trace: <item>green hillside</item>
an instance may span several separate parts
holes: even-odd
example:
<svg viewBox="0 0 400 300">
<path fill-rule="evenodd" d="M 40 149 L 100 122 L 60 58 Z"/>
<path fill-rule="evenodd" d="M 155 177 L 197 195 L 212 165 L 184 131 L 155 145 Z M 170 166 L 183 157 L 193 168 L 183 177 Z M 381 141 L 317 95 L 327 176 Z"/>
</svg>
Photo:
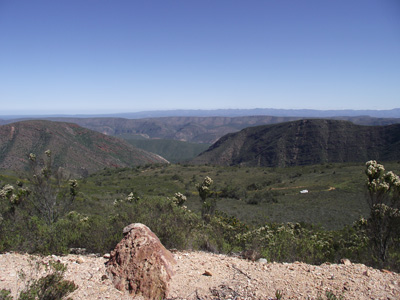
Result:
<svg viewBox="0 0 400 300">
<path fill-rule="evenodd" d="M 207 150 L 210 144 L 201 144 L 179 141 L 174 140 L 156 139 L 138 139 L 126 138 L 123 136 L 119 136 L 125 139 L 128 143 L 136 147 L 150 152 L 155 153 L 163 157 L 172 163 L 176 163 L 193 159 L 195 157 L 205 150 Z"/>
</svg>

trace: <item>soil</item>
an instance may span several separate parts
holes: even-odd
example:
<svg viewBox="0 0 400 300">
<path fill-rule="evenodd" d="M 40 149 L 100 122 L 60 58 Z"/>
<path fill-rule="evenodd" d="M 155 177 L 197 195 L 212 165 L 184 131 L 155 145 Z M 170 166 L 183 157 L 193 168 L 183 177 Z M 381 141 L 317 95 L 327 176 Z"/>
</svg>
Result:
<svg viewBox="0 0 400 300">
<path fill-rule="evenodd" d="M 169 299 L 230 299 L 234 300 L 247 299 L 275 299 L 277 290 L 281 292 L 283 299 L 327 299 L 326 292 L 332 292 L 337 298 L 350 299 L 400 299 L 400 274 L 384 270 L 377 270 L 361 264 L 325 264 L 318 266 L 310 265 L 298 262 L 294 263 L 280 263 L 258 262 L 249 261 L 242 258 L 202 252 L 173 252 L 176 262 L 174 275 L 170 283 Z M 0 254 L 0 289 L 10 289 L 14 297 L 28 285 L 28 279 L 44 275 L 46 271 L 42 263 L 46 264 L 51 259 L 65 263 L 68 268 L 65 274 L 65 279 L 74 281 L 79 287 L 76 291 L 69 295 L 72 299 L 108 299 L 112 300 L 121 299 L 133 299 L 127 292 L 123 293 L 114 288 L 104 266 L 107 259 L 93 255 L 76 255 L 40 257 L 14 253 Z M 26 274 L 25 279 L 20 278 L 21 270 Z"/>
</svg>

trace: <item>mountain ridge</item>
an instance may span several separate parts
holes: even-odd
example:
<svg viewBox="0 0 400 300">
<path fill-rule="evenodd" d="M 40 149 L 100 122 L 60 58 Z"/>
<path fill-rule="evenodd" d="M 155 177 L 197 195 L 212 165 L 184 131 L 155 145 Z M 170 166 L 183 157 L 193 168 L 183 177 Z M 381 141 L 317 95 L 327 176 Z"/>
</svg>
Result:
<svg viewBox="0 0 400 300">
<path fill-rule="evenodd" d="M 24 121 L 0 126 L 0 168 L 4 169 L 19 170 L 23 170 L 28 164 L 27 158 L 29 153 L 34 153 L 39 156 L 43 154 L 45 150 L 50 149 L 53 157 L 55 166 L 64 168 L 74 174 L 79 174 L 90 173 L 106 167 L 129 167 L 149 163 L 167 163 L 166 160 L 159 156 L 134 147 L 120 139 L 87 129 L 72 123 L 58 122 L 38 120 L 32 121 Z"/>
<path fill-rule="evenodd" d="M 227 133 L 236 132 L 246 127 L 279 123 L 303 119 L 303 117 L 282 117 L 257 115 L 259 116 L 225 117 L 173 117 L 153 118 L 135 119 L 113 118 L 48 118 L 48 120 L 62 122 L 68 122 L 77 124 L 83 127 L 109 135 L 120 136 L 124 138 L 129 138 L 140 136 L 149 139 L 168 139 L 198 143 L 212 144 Z M 349 120 L 356 124 L 367 125 L 387 125 L 396 123 L 400 123 L 400 119 L 392 118 L 374 118 L 363 116 L 355 117 L 335 117 L 335 119 Z M 2 120 L 3 124 L 12 122 L 14 120 Z"/>
<path fill-rule="evenodd" d="M 231 133 L 224 136 L 191 162 L 198 164 L 233 165 L 279 167 L 337 162 L 363 162 L 371 159 L 380 160 L 395 160 L 400 159 L 400 124 L 381 126 L 368 126 L 356 125 L 347 121 L 316 119 L 304 119 L 295 121 L 271 125 L 266 125 L 246 128 L 236 133 Z"/>
</svg>

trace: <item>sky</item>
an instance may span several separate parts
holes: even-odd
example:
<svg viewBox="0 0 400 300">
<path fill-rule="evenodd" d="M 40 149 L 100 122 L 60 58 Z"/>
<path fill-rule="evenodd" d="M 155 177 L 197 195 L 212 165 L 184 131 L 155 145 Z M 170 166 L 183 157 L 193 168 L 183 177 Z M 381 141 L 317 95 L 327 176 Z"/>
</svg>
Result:
<svg viewBox="0 0 400 300">
<path fill-rule="evenodd" d="M 400 0 L 191 0 L 113 0 L 0 0 L 0 115 L 15 114 L 52 114 L 57 113 L 78 114 L 131 112 L 151 110 L 276 108 L 281 109 L 388 109 L 400 107 Z"/>
</svg>

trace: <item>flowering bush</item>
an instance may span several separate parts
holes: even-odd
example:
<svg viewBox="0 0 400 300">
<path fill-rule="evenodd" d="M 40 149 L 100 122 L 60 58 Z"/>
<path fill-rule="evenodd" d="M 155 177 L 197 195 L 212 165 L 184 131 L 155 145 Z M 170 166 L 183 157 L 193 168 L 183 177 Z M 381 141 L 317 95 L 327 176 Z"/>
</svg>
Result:
<svg viewBox="0 0 400 300">
<path fill-rule="evenodd" d="M 211 216 L 215 213 L 216 205 L 216 200 L 214 199 L 210 199 L 208 196 L 211 194 L 210 187 L 212 185 L 213 181 L 209 176 L 206 176 L 201 184 L 196 184 L 196 187 L 199 193 L 202 203 L 202 209 L 201 214 L 204 221 L 209 222 L 211 221 Z"/>
<path fill-rule="evenodd" d="M 183 204 L 186 202 L 187 198 L 186 196 L 179 192 L 178 192 L 176 193 L 175 194 L 173 200 L 172 198 L 173 203 L 174 203 L 178 206 L 183 207 Z"/>
<path fill-rule="evenodd" d="M 385 167 L 373 160 L 366 162 L 367 187 L 369 194 L 368 201 L 370 208 L 370 216 L 365 225 L 376 257 L 382 264 L 388 259 L 387 254 L 390 247 L 400 240 L 400 180 L 399 176 L 391 171 L 385 172 Z"/>
</svg>

